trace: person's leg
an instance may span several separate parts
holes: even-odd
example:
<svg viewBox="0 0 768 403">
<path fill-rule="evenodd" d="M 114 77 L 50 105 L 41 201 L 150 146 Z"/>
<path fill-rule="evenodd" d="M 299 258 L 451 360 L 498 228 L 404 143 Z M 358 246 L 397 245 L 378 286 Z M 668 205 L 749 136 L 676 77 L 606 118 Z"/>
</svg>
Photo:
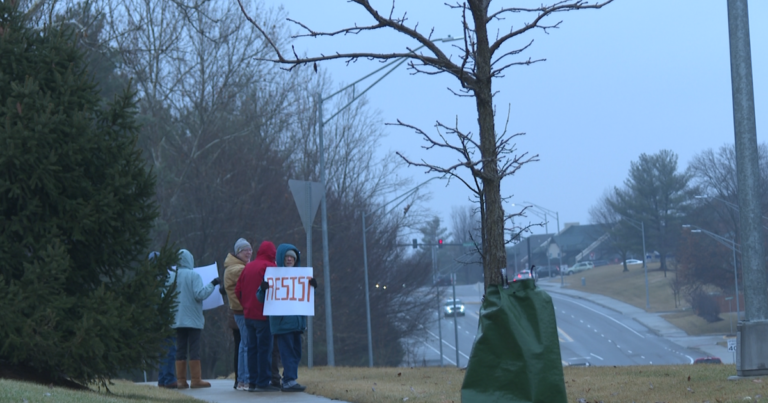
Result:
<svg viewBox="0 0 768 403">
<path fill-rule="evenodd" d="M 258 372 L 258 350 L 257 329 L 256 325 L 258 321 L 246 318 L 244 318 L 245 323 L 247 344 L 247 357 L 248 377 L 249 389 L 252 389 L 256 387 Z"/>
<path fill-rule="evenodd" d="M 177 380 L 175 374 L 176 337 L 167 337 L 164 342 L 164 349 L 166 353 L 161 363 L 158 376 L 158 386 L 169 388 L 176 388 L 176 384 Z"/>
<path fill-rule="evenodd" d="M 256 320 L 256 331 L 258 355 L 257 361 L 258 367 L 257 387 L 262 388 L 266 388 L 269 384 L 271 380 L 271 359 L 273 335 L 271 334 L 268 320 Z"/>
<path fill-rule="evenodd" d="M 241 337 L 239 329 L 232 329 L 233 339 L 234 343 L 233 344 L 233 348 L 234 356 L 233 354 L 234 371 L 235 379 L 233 388 L 237 389 L 238 383 L 238 368 L 239 346 Z"/>
<path fill-rule="evenodd" d="M 188 338 L 188 328 L 177 328 L 177 334 L 176 365 L 177 387 L 180 389 L 184 389 L 190 387 L 186 381 L 187 377 L 187 360 Z"/>
<path fill-rule="evenodd" d="M 238 382 L 247 385 L 251 382 L 249 375 L 250 371 L 248 361 L 248 330 L 245 322 L 246 320 L 243 315 L 234 315 L 235 321 L 239 327 L 241 339 L 238 351 L 239 358 L 238 361 Z"/>
<path fill-rule="evenodd" d="M 301 357 L 301 332 L 293 332 L 286 334 L 280 335 L 279 341 L 281 354 L 283 361 L 283 385 L 282 390 L 289 392 L 297 392 L 304 391 L 305 387 L 298 384 L 297 380 L 298 376 L 298 367 Z"/>
<path fill-rule="evenodd" d="M 201 329 L 189 329 L 189 355 L 190 377 L 191 381 L 190 384 L 191 388 L 204 388 L 212 386 L 209 382 L 202 381 L 202 371 L 200 359 L 200 351 Z"/>
<path fill-rule="evenodd" d="M 271 384 L 276 387 L 281 387 L 281 379 L 279 371 L 280 361 L 280 351 L 277 340 L 278 335 L 273 335 L 273 348 L 271 357 L 272 357 L 271 369 L 272 375 L 271 380 Z"/>
</svg>

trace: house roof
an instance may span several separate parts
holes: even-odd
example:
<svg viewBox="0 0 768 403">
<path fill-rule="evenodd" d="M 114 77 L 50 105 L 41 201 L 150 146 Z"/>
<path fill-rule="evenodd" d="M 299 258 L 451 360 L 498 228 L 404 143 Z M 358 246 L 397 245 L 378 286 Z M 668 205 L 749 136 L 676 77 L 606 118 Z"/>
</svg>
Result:
<svg viewBox="0 0 768 403">
<path fill-rule="evenodd" d="M 568 251 L 583 250 L 596 241 L 605 234 L 605 230 L 600 225 L 594 224 L 587 225 L 571 225 L 559 234 L 553 237 L 553 242 L 559 245 L 563 251 Z"/>
<path fill-rule="evenodd" d="M 600 238 L 605 232 L 601 226 L 596 224 L 591 224 L 587 225 L 571 225 L 558 234 L 536 234 L 525 238 L 520 242 L 512 246 L 507 247 L 508 256 L 516 253 L 519 255 L 527 255 L 527 239 L 530 238 L 531 254 L 542 253 L 546 253 L 549 242 L 559 245 L 564 252 L 573 251 L 579 251 L 583 250 Z"/>
</svg>

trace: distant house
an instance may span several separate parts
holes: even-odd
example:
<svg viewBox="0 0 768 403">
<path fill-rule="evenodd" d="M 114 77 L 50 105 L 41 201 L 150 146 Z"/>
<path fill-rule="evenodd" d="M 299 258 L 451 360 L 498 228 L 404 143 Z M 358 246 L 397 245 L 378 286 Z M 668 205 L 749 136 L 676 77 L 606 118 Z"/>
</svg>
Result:
<svg viewBox="0 0 768 403">
<path fill-rule="evenodd" d="M 597 265 L 613 257 L 613 253 L 610 249 L 606 241 L 608 237 L 600 225 L 580 225 L 576 223 L 567 223 L 561 232 L 554 234 L 532 235 L 530 237 L 524 238 L 519 243 L 507 248 L 507 269 L 512 271 L 530 268 L 531 263 L 537 266 L 555 265 L 559 266 L 562 258 L 562 264 L 569 266 L 581 261 L 594 261 Z M 530 244 L 530 260 L 528 248 Z"/>
</svg>

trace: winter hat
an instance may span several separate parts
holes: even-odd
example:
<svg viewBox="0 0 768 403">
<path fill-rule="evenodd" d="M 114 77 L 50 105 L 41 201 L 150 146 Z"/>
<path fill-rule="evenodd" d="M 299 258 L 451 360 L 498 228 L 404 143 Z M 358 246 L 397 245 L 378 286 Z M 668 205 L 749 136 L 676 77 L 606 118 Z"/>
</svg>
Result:
<svg viewBox="0 0 768 403">
<path fill-rule="evenodd" d="M 241 252 L 246 249 L 252 249 L 251 245 L 248 241 L 243 238 L 239 238 L 236 242 L 234 247 L 235 255 L 239 254 Z"/>
<path fill-rule="evenodd" d="M 294 258 L 294 261 L 297 260 L 297 256 L 295 251 L 291 249 L 289 249 L 285 254 L 286 257 L 290 256 Z"/>
</svg>

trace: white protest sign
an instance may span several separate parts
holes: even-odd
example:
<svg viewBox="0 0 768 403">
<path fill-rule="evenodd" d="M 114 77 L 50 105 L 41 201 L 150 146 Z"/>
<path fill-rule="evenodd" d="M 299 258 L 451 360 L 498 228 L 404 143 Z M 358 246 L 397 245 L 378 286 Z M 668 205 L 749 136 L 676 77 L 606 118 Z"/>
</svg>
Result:
<svg viewBox="0 0 768 403">
<path fill-rule="evenodd" d="M 264 280 L 268 282 L 271 287 L 265 292 L 264 311 L 264 316 L 314 316 L 314 303 L 315 295 L 314 288 L 308 284 L 313 275 L 313 269 L 309 267 L 269 267 L 265 273 Z"/>
<path fill-rule="evenodd" d="M 736 351 L 736 348 L 737 342 L 735 338 L 729 338 L 731 339 L 727 339 L 728 352 L 729 351 Z"/>
<path fill-rule="evenodd" d="M 204 286 L 210 283 L 213 279 L 218 277 L 218 271 L 216 263 L 203 267 L 196 268 L 193 270 L 201 276 Z M 224 304 L 223 299 L 219 291 L 219 284 L 214 289 L 213 293 L 206 299 L 203 302 L 203 310 L 213 309 Z"/>
</svg>

